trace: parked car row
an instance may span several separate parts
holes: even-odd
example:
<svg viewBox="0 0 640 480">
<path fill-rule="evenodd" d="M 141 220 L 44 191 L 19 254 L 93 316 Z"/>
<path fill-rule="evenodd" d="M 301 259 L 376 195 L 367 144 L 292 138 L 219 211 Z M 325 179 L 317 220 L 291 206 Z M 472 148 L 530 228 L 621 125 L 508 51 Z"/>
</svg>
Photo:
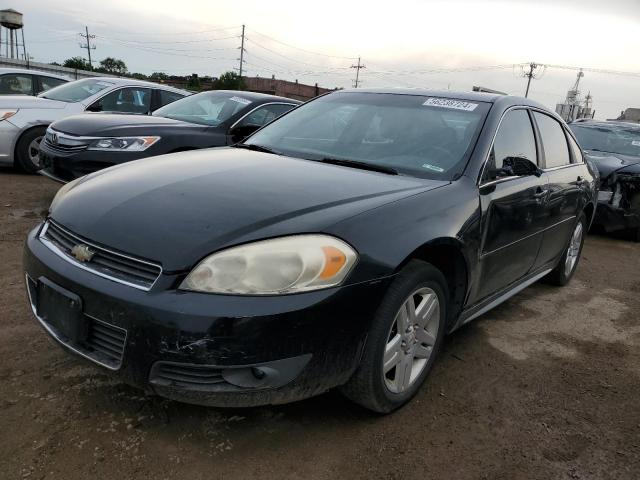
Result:
<svg viewBox="0 0 640 480">
<path fill-rule="evenodd" d="M 416 90 L 359 89 L 334 92 L 293 108 L 295 102 L 238 92 L 206 93 L 178 100 L 147 117 L 92 115 L 59 120 L 50 127 L 41 151 L 46 172 L 66 182 L 53 200 L 46 220 L 29 234 L 23 252 L 27 292 L 36 320 L 63 348 L 120 375 L 127 382 L 165 397 L 198 404 L 235 407 L 295 401 L 338 387 L 350 399 L 376 412 L 389 412 L 408 402 L 423 384 L 442 346 L 443 338 L 540 279 L 562 286 L 570 281 L 578 266 L 585 235 L 597 213 L 598 173 L 586 160 L 574 134 L 558 116 L 529 99 L 485 93 L 463 93 Z M 174 150 L 219 144 L 226 147 L 178 152 Z M 172 151 L 176 152 L 121 164 L 130 159 Z M 112 164 L 119 165 L 76 178 L 84 173 Z"/>
</svg>

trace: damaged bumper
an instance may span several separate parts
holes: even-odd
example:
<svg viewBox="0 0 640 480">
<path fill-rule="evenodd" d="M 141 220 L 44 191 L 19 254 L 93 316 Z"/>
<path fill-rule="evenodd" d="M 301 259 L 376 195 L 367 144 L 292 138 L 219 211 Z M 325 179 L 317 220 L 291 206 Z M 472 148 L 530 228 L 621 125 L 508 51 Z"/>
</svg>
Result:
<svg viewBox="0 0 640 480">
<path fill-rule="evenodd" d="M 210 406 L 250 406 L 291 402 L 315 395 L 346 382 L 357 366 L 371 319 L 388 284 L 388 280 L 286 296 L 254 297 L 203 294 L 176 290 L 184 274 L 163 273 L 150 291 L 143 291 L 114 282 L 77 267 L 49 250 L 37 237 L 36 229 L 28 235 L 24 253 L 24 264 L 28 295 L 34 314 L 41 325 L 64 349 L 111 370 L 129 384 L 171 399 Z M 50 289 L 59 289 L 74 303 L 80 328 L 70 330 L 50 319 L 40 302 Z"/>
<path fill-rule="evenodd" d="M 598 205 L 596 212 L 595 223 L 602 226 L 608 232 L 631 229 L 631 230 L 640 228 L 640 175 L 632 174 L 622 174 L 620 173 L 613 176 L 607 183 L 607 189 L 600 191 Z"/>
</svg>

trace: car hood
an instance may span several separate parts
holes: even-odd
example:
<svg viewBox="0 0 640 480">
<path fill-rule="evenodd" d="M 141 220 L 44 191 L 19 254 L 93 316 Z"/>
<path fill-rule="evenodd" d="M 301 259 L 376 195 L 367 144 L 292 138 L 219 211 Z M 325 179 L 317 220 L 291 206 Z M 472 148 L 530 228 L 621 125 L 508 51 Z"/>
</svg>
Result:
<svg viewBox="0 0 640 480">
<path fill-rule="evenodd" d="M 88 113 L 67 117 L 54 123 L 50 126 L 58 131 L 72 135 L 83 136 L 118 136 L 136 134 L 155 134 L 154 130 L 162 127 L 203 129 L 205 126 L 157 116 L 141 115 L 96 113 Z"/>
<path fill-rule="evenodd" d="M 587 151 L 587 156 L 598 169 L 600 173 L 602 180 L 606 180 L 611 174 L 622 169 L 627 169 L 632 166 L 640 164 L 640 157 L 634 156 L 630 156 L 612 153 L 604 152 Z"/>
<path fill-rule="evenodd" d="M 68 104 L 65 102 L 37 97 L 17 95 L 8 95 L 6 96 L 0 96 L 0 108 L 4 109 L 8 108 L 31 109 L 64 109 Z"/>
<path fill-rule="evenodd" d="M 73 184 L 62 198 L 57 199 L 50 212 L 52 219 L 79 235 L 110 248 L 148 259 L 161 262 L 165 271 L 181 271 L 190 269 L 203 257 L 221 248 L 263 238 L 302 233 L 320 232 L 339 221 L 387 203 L 443 185 L 448 182 L 396 176 L 234 148 L 225 147 L 172 154 L 133 162 L 92 174 Z"/>
</svg>

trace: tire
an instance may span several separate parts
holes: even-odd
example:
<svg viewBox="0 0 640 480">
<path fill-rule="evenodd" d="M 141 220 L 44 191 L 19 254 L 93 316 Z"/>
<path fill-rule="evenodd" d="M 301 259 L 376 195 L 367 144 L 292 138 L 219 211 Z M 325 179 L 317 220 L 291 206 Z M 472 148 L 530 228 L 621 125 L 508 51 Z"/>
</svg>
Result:
<svg viewBox="0 0 640 480">
<path fill-rule="evenodd" d="M 587 231 L 587 219 L 585 214 L 581 213 L 578 221 L 575 225 L 572 235 L 562 256 L 554 270 L 548 274 L 545 279 L 548 283 L 559 286 L 564 286 L 569 283 L 575 272 L 579 263 L 585 238 Z M 579 242 L 575 237 L 579 228 L 581 230 Z M 570 268 L 569 267 L 570 260 L 568 260 L 570 254 L 574 259 Z"/>
<path fill-rule="evenodd" d="M 28 173 L 36 173 L 40 168 L 38 164 L 34 163 L 33 159 L 34 149 L 34 144 L 39 145 L 40 142 L 44 137 L 46 131 L 46 127 L 36 127 L 29 130 L 21 136 L 16 145 L 16 151 L 15 166 Z M 37 162 L 37 150 L 35 153 L 35 159 Z"/>
<path fill-rule="evenodd" d="M 375 315 L 369 332 L 360 364 L 350 380 L 340 388 L 342 393 L 351 400 L 370 410 L 380 413 L 388 413 L 407 403 L 417 392 L 429 373 L 439 352 L 445 335 L 448 301 L 447 283 L 441 272 L 426 262 L 412 260 L 396 277 L 386 293 Z M 430 315 L 414 315 L 414 322 L 407 322 L 409 326 L 402 335 L 400 326 L 405 317 L 402 313 L 410 300 L 418 312 L 430 312 Z M 386 374 L 384 366 L 386 350 L 388 363 Z M 433 301 L 438 300 L 435 308 Z M 395 366 L 389 369 L 394 362 Z"/>
</svg>

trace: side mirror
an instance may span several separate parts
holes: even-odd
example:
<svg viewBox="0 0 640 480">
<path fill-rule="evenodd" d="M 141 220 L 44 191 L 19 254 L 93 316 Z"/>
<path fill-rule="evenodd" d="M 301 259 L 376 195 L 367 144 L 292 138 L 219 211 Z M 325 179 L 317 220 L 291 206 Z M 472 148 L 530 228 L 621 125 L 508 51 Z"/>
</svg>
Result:
<svg viewBox="0 0 640 480">
<path fill-rule="evenodd" d="M 506 157 L 503 161 L 503 166 L 501 170 L 507 175 L 498 175 L 501 176 L 513 175 L 524 176 L 534 175 L 538 177 L 542 176 L 542 171 L 535 163 L 528 159 L 523 157 L 512 157 Z"/>
<path fill-rule="evenodd" d="M 239 125 L 230 130 L 229 134 L 233 137 L 234 142 L 238 142 L 243 140 L 250 135 L 260 128 L 262 126 L 256 125 L 244 124 L 246 125 Z"/>
</svg>

